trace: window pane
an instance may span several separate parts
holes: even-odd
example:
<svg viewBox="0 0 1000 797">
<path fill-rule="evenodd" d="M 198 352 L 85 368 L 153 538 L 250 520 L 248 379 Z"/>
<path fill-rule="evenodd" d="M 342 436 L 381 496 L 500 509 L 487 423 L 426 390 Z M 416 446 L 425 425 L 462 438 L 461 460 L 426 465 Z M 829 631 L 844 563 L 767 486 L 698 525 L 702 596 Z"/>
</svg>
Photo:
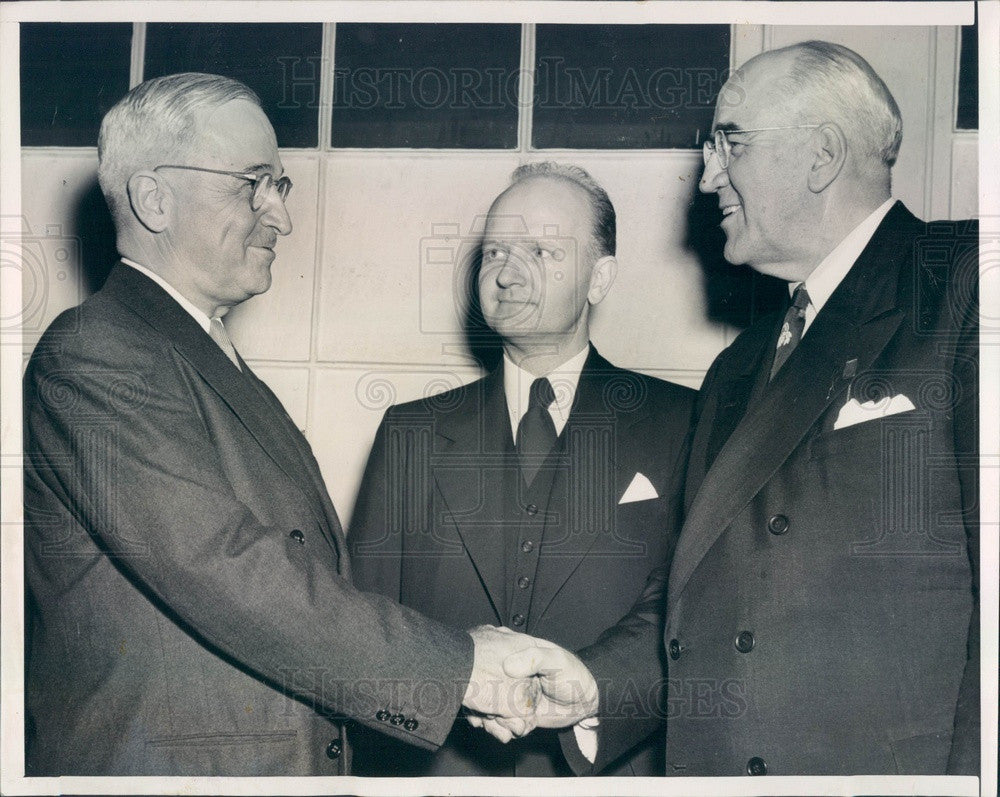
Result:
<svg viewBox="0 0 1000 797">
<path fill-rule="evenodd" d="M 961 27 L 960 59 L 956 127 L 957 129 L 978 130 L 978 25 Z"/>
<path fill-rule="evenodd" d="M 241 80 L 260 96 L 264 110 L 274 127 L 279 147 L 317 147 L 320 98 L 320 77 L 322 24 L 173 24 L 159 23 L 146 26 L 145 79 L 172 73 L 191 71 L 219 74 Z"/>
<path fill-rule="evenodd" d="M 333 116 L 331 144 L 336 147 L 477 148 L 511 149 L 517 147 L 517 107 L 519 84 L 520 30 L 519 25 L 441 24 L 338 24 L 336 31 Z"/>
<path fill-rule="evenodd" d="M 729 68 L 730 29 L 729 25 L 656 25 L 628 26 L 538 25 L 536 43 L 536 70 L 532 145 L 537 148 L 696 148 L 711 125 L 715 100 Z"/>
<path fill-rule="evenodd" d="M 104 113 L 128 91 L 132 24 L 52 23 L 24 23 L 20 27 L 21 120 L 22 146 L 96 146 L 100 123 Z"/>
</svg>

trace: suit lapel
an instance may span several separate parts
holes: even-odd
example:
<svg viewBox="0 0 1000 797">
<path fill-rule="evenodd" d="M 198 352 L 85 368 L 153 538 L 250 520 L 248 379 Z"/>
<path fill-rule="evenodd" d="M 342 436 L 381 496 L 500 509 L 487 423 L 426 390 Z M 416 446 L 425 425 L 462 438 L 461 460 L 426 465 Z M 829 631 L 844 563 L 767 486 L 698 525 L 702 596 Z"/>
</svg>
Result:
<svg viewBox="0 0 1000 797">
<path fill-rule="evenodd" d="M 320 520 L 326 519 L 323 526 L 338 555 L 338 571 L 346 578 L 350 578 L 350 565 L 349 558 L 346 554 L 346 542 L 342 526 L 325 484 L 324 480 L 307 441 L 278 399 L 264 382 L 258 378 L 241 357 L 237 354 L 246 376 L 265 401 L 272 407 L 274 421 L 283 427 L 289 447 L 286 452 L 293 468 L 296 462 L 301 465 L 313 489 L 308 495 L 320 503 Z"/>
<path fill-rule="evenodd" d="M 690 505 L 672 565 L 669 584 L 669 605 L 672 611 L 692 572 L 720 535 L 784 463 L 819 418 L 835 400 L 843 398 L 853 376 L 870 367 L 896 331 L 904 314 L 896 304 L 901 286 L 900 269 L 910 254 L 901 244 L 899 229 L 911 216 L 897 203 L 815 320 L 802 341 L 757 402 L 752 403 L 722 447 Z M 761 336 L 754 342 L 758 347 L 770 345 L 771 336 Z M 759 366 L 767 352 L 759 351 L 755 359 Z"/>
<path fill-rule="evenodd" d="M 230 409 L 277 467 L 299 488 L 311 481 L 296 448 L 275 422 L 274 413 L 251 380 L 257 378 L 240 372 L 191 316 L 154 282 L 130 267 L 119 264 L 114 267 L 102 290 L 112 295 L 173 344 L 174 348 L 200 375 Z M 318 496 L 304 493 L 307 502 L 326 533 L 330 544 L 336 546 L 335 536 L 329 527 L 329 519 L 323 511 Z"/>
<path fill-rule="evenodd" d="M 437 417 L 435 426 L 438 454 L 433 454 L 433 474 L 445 506 L 439 515 L 445 523 L 453 523 L 486 591 L 500 622 L 505 615 L 506 589 L 504 582 L 504 539 L 497 519 L 505 517 L 503 482 L 505 471 L 518 465 L 510 456 L 513 451 L 508 412 L 504 391 L 502 363 L 485 378 L 469 386 L 465 400 L 468 406 Z M 463 507 L 475 507 L 467 512 Z"/>
<path fill-rule="evenodd" d="M 579 379 L 571 411 L 561 435 L 562 453 L 555 471 L 549 506 L 557 511 L 559 530 L 546 528 L 543 544 L 545 577 L 537 579 L 532 602 L 532 617 L 541 618 L 555 597 L 614 521 L 617 500 L 628 485 L 620 482 L 625 478 L 617 461 L 617 445 L 619 436 L 627 432 L 617 424 L 627 422 L 615 412 L 614 396 L 636 394 L 627 381 L 633 377 L 605 360 L 592 345 Z M 643 419 L 645 414 L 630 413 L 627 423 L 631 426 Z"/>
<path fill-rule="evenodd" d="M 701 413 L 703 420 L 695 431 L 685 488 L 685 511 L 689 510 L 690 504 L 719 453 L 743 418 L 754 396 L 761 371 L 770 367 L 768 352 L 776 325 L 764 323 L 747 331 L 738 341 L 721 364 L 719 373 L 714 378 L 715 390 Z"/>
</svg>

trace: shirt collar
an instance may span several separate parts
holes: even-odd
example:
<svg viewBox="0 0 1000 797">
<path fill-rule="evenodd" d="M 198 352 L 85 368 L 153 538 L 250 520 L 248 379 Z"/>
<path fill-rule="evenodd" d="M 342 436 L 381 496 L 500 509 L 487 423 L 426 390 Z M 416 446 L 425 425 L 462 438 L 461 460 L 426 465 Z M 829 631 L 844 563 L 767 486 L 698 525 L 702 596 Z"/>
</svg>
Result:
<svg viewBox="0 0 1000 797">
<path fill-rule="evenodd" d="M 548 409 L 558 434 L 560 434 L 568 419 L 575 396 L 580 376 L 590 348 L 588 343 L 581 351 L 543 376 L 549 377 L 555 394 L 555 399 Z M 516 440 L 517 428 L 523 413 L 527 410 L 531 385 L 538 377 L 515 364 L 505 352 L 503 359 L 503 378 L 505 395 L 511 423 L 512 435 Z"/>
<path fill-rule="evenodd" d="M 890 198 L 880 206 L 853 229 L 817 266 L 804 282 L 811 303 L 806 311 L 805 324 L 806 330 L 844 278 L 867 245 L 895 201 Z M 788 285 L 789 293 L 793 294 L 795 289 L 803 282 L 795 282 Z"/>
<path fill-rule="evenodd" d="M 158 274 L 148 268 L 122 256 L 121 261 L 151 279 L 167 292 L 203 329 L 207 334 L 210 330 L 211 320 L 207 315 L 187 299 L 175 288 Z"/>
</svg>

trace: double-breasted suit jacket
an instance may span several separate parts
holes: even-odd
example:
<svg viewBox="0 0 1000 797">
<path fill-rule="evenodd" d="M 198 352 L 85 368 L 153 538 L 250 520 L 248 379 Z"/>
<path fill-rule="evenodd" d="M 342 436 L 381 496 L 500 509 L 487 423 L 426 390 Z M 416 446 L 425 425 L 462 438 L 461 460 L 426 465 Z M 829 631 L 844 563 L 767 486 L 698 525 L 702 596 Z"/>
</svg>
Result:
<svg viewBox="0 0 1000 797">
<path fill-rule="evenodd" d="M 686 488 L 686 516 L 667 580 L 667 612 L 663 641 L 669 657 L 666 769 L 668 775 L 975 773 L 978 751 L 977 323 L 978 233 L 973 222 L 920 222 L 897 202 L 775 378 L 766 383 L 782 314 L 763 319 L 745 332 L 713 363 L 700 393 Z M 623 667 L 623 680 L 644 678 L 640 662 L 625 655 L 635 639 L 660 633 L 636 613 L 583 655 L 600 679 Z M 602 724 L 598 764 L 628 744 L 629 727 L 611 720 Z M 601 699 L 616 700 L 614 686 Z"/>
<path fill-rule="evenodd" d="M 53 322 L 34 352 L 25 376 L 25 509 L 27 771 L 28 775 L 293 775 L 345 773 L 349 754 L 338 717 L 348 717 L 429 749 L 445 740 L 472 668 L 472 645 L 469 637 L 352 586 L 343 533 L 309 446 L 274 395 L 244 365 L 240 372 L 190 315 L 153 281 L 120 263 L 97 294 Z"/>
<path fill-rule="evenodd" d="M 674 541 L 685 442 L 694 391 L 612 366 L 592 348 L 580 376 L 571 412 L 552 454 L 529 489 L 521 482 L 504 391 L 502 365 L 484 379 L 440 395 L 390 408 L 377 432 L 349 535 L 357 583 L 453 626 L 504 625 L 574 649 L 591 643 L 601 631 L 624 616 L 638 596 L 650 571 L 669 557 Z M 553 732 L 537 731 L 506 746 L 459 721 L 445 746 L 434 755 L 382 746 L 357 744 L 359 771 L 383 774 L 568 775 Z M 662 769 L 662 738 L 648 742 L 612 767 L 619 774 L 658 774 Z M 640 493 L 645 500 L 620 502 L 635 479 L 647 480 L 654 493 Z"/>
</svg>

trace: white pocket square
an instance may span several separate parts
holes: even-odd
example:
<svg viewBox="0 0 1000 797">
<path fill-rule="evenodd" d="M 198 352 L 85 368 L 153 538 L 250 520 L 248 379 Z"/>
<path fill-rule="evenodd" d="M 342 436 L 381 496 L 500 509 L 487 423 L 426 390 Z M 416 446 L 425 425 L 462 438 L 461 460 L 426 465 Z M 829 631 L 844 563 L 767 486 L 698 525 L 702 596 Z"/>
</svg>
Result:
<svg viewBox="0 0 1000 797">
<path fill-rule="evenodd" d="M 909 398 L 901 393 L 891 397 L 887 397 L 878 401 L 871 401 L 860 403 L 855 399 L 850 399 L 841 409 L 835 422 L 833 429 L 837 430 L 858 424 L 913 410 L 915 406 Z"/>
<path fill-rule="evenodd" d="M 637 472 L 625 492 L 622 496 L 618 503 L 622 504 L 639 501 L 658 498 L 658 494 L 648 478 L 641 473 Z"/>
</svg>

